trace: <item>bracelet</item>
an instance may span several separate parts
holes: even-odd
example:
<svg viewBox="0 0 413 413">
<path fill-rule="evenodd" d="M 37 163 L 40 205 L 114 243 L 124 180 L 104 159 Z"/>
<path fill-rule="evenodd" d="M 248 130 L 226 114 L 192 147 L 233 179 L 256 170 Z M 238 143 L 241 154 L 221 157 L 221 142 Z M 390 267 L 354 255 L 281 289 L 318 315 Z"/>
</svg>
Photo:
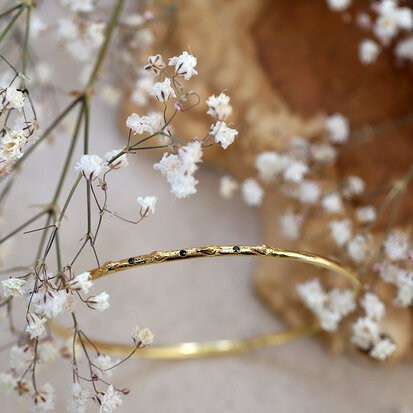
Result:
<svg viewBox="0 0 413 413">
<path fill-rule="evenodd" d="M 330 270 L 344 276 L 351 282 L 355 299 L 359 295 L 362 285 L 361 279 L 354 271 L 335 261 L 324 257 L 306 252 L 293 251 L 273 248 L 265 245 L 251 246 L 240 246 L 236 245 L 226 246 L 209 245 L 204 247 L 165 251 L 155 251 L 149 254 L 129 258 L 118 261 L 108 261 L 100 267 L 89 271 L 93 280 L 115 273 L 140 266 L 194 258 L 229 256 L 263 256 L 302 262 Z M 198 358 L 247 352 L 265 347 L 278 345 L 319 332 L 321 330 L 318 320 L 307 325 L 282 332 L 278 332 L 245 339 L 225 339 L 203 342 L 185 342 L 169 346 L 149 347 L 142 348 L 135 352 L 132 357 L 141 358 L 166 359 L 179 359 Z M 100 351 L 122 357 L 130 355 L 135 348 L 129 345 L 122 345 L 92 340 L 94 344 Z M 73 337 L 71 331 L 53 321 L 49 321 L 50 328 L 57 334 L 65 338 Z"/>
</svg>

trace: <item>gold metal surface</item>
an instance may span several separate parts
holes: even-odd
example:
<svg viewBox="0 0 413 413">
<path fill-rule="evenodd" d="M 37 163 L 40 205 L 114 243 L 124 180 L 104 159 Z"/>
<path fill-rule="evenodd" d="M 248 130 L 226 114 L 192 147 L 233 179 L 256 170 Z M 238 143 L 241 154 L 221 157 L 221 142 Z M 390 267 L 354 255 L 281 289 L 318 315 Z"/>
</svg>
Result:
<svg viewBox="0 0 413 413">
<path fill-rule="evenodd" d="M 237 256 L 255 256 L 270 257 L 302 262 L 327 269 L 344 276 L 351 282 L 355 298 L 359 295 L 362 285 L 359 276 L 352 270 L 337 262 L 324 257 L 306 252 L 302 252 L 278 249 L 264 245 L 252 246 L 243 246 L 239 245 L 223 246 L 210 245 L 203 247 L 164 251 L 155 251 L 149 254 L 132 257 L 117 261 L 108 261 L 100 267 L 89 271 L 93 280 L 115 273 L 141 266 L 179 260 L 208 257 Z M 245 339 L 226 339 L 203 342 L 186 342 L 168 346 L 143 348 L 135 352 L 133 356 L 137 358 L 172 359 L 181 359 L 196 358 L 241 353 L 266 347 L 278 345 L 319 332 L 320 328 L 318 321 L 308 325 L 283 332 L 277 332 Z M 132 346 L 102 342 L 98 340 L 92 340 L 100 351 L 120 356 L 127 356 L 134 350 Z M 51 329 L 59 335 L 67 338 L 72 336 L 71 331 L 54 322 L 49 322 Z"/>
</svg>

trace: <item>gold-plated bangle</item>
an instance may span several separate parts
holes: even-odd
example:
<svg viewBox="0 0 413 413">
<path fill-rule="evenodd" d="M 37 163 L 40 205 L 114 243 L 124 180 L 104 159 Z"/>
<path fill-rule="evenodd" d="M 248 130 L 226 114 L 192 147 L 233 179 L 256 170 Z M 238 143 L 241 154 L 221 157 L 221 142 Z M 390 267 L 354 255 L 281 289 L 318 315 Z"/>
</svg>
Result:
<svg viewBox="0 0 413 413">
<path fill-rule="evenodd" d="M 165 251 L 155 251 L 149 254 L 137 256 L 117 261 L 108 261 L 100 267 L 89 271 L 93 280 L 122 271 L 140 266 L 194 258 L 228 256 L 256 256 L 271 257 L 307 263 L 333 271 L 346 277 L 351 282 L 355 298 L 360 294 L 362 284 L 360 278 L 354 271 L 335 261 L 324 257 L 306 252 L 293 251 L 273 248 L 265 245 L 251 246 L 241 246 L 236 245 L 226 246 L 209 245 L 204 247 Z M 261 348 L 281 344 L 316 333 L 320 330 L 320 324 L 316 321 L 304 326 L 286 331 L 257 336 L 245 339 L 226 339 L 203 342 L 186 342 L 168 346 L 141 348 L 132 355 L 137 358 L 172 359 L 179 359 L 196 358 L 231 354 L 247 352 Z M 127 356 L 134 350 L 132 346 L 108 343 L 97 340 L 91 340 L 100 351 L 119 356 Z M 54 332 L 63 337 L 69 338 L 73 335 L 69 330 L 55 322 L 50 322 L 49 325 Z"/>
</svg>

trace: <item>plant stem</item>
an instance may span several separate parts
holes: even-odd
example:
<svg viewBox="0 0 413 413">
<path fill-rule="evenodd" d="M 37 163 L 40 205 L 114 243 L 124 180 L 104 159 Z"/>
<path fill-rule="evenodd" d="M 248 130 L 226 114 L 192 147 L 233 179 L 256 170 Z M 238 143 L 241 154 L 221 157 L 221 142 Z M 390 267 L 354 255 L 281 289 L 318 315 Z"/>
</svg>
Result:
<svg viewBox="0 0 413 413">
<path fill-rule="evenodd" d="M 14 24 L 18 18 L 26 8 L 27 6 L 26 4 L 22 4 L 20 7 L 20 9 L 13 17 L 10 21 L 9 23 L 0 35 L 0 43 Z"/>
<path fill-rule="evenodd" d="M 31 14 L 32 9 L 31 5 L 27 7 L 27 15 L 26 26 L 24 42 L 23 64 L 22 74 L 26 75 L 27 64 L 28 56 L 29 35 L 30 32 Z"/>
</svg>

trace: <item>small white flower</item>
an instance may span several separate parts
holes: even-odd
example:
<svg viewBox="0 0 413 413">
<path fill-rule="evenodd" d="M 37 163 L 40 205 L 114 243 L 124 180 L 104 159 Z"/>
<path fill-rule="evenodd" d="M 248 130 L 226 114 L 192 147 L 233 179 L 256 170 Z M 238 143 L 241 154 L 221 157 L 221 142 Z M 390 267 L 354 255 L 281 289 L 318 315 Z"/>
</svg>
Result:
<svg viewBox="0 0 413 413">
<path fill-rule="evenodd" d="M 105 84 L 100 90 L 100 97 L 103 102 L 108 105 L 112 107 L 118 105 L 122 97 L 122 91 L 118 88 L 117 88 L 110 84 Z"/>
<path fill-rule="evenodd" d="M 124 168 L 128 166 L 128 162 L 126 153 L 124 154 L 123 154 L 115 160 L 109 165 L 110 168 L 115 169 L 119 169 Z M 116 150 L 116 149 L 106 153 L 103 158 L 108 162 L 122 151 L 121 149 Z"/>
<path fill-rule="evenodd" d="M 367 224 L 372 222 L 375 221 L 376 217 L 376 211 L 374 207 L 372 206 L 364 206 L 366 207 L 361 207 L 356 210 L 356 216 L 359 222 L 363 224 Z"/>
<path fill-rule="evenodd" d="M 135 113 L 129 116 L 126 122 L 126 126 L 132 130 L 136 134 L 143 134 L 144 132 L 148 132 L 152 134 L 161 128 L 159 126 L 159 118 L 154 116 L 140 116 Z"/>
<path fill-rule="evenodd" d="M 251 206 L 257 206 L 261 205 L 263 196 L 264 196 L 264 191 L 255 179 L 249 178 L 242 182 L 241 187 L 241 193 L 245 203 Z"/>
<path fill-rule="evenodd" d="M 17 384 L 18 379 L 15 377 L 10 373 L 1 372 L 0 375 L 0 386 L 4 389 L 6 393 L 10 393 L 13 389 L 14 390 Z"/>
<path fill-rule="evenodd" d="M 255 163 L 255 167 L 258 171 L 259 177 L 262 181 L 266 183 L 270 183 L 277 175 L 285 169 L 288 163 L 288 159 L 284 156 L 272 151 L 267 151 L 259 154 L 256 158 Z"/>
<path fill-rule="evenodd" d="M 12 109 L 13 108 L 20 110 L 23 108 L 25 100 L 25 96 L 23 92 L 12 86 L 11 86 L 7 88 L 6 93 L 6 98 L 8 102 L 8 108 Z"/>
<path fill-rule="evenodd" d="M 366 65 L 373 63 L 376 61 L 378 56 L 380 52 L 380 48 L 377 43 L 372 40 L 366 39 L 360 43 L 359 48 L 359 58 L 362 63 Z"/>
<path fill-rule="evenodd" d="M 413 303 L 413 272 L 409 272 L 404 270 L 400 270 L 397 275 L 397 279 L 396 283 L 398 288 L 397 296 L 394 301 L 396 305 L 403 307 L 407 307 Z"/>
<path fill-rule="evenodd" d="M 390 260 L 402 260 L 407 259 L 409 251 L 409 242 L 407 234 L 404 231 L 396 230 L 391 233 L 383 243 L 384 249 L 386 254 Z"/>
<path fill-rule="evenodd" d="M 379 324 L 375 321 L 368 317 L 364 317 L 358 319 L 353 325 L 353 333 L 351 341 L 360 348 L 364 350 L 369 350 L 379 338 L 380 334 L 380 329 Z"/>
<path fill-rule="evenodd" d="M 95 367 L 99 370 L 99 376 L 102 377 L 110 377 L 112 374 L 114 369 L 110 368 L 113 366 L 118 362 L 113 362 L 110 356 L 104 354 L 100 354 L 95 358 L 93 363 Z"/>
<path fill-rule="evenodd" d="M 349 176 L 346 181 L 342 192 L 345 198 L 350 198 L 353 196 L 362 194 L 364 190 L 365 186 L 365 184 L 363 180 L 359 177 L 355 176 Z"/>
<path fill-rule="evenodd" d="M 166 102 L 172 95 L 172 97 L 176 97 L 175 91 L 171 86 L 171 82 L 169 78 L 167 78 L 162 82 L 158 82 L 154 84 L 151 93 L 151 95 L 156 97 L 160 102 Z"/>
<path fill-rule="evenodd" d="M 332 10 L 335 11 L 342 11 L 346 9 L 350 6 L 351 2 L 351 0 L 327 0 L 328 7 Z"/>
<path fill-rule="evenodd" d="M 141 210 L 141 214 L 145 216 L 156 213 L 155 212 L 155 206 L 157 199 L 157 197 L 153 196 L 149 196 L 144 198 L 140 197 L 137 198 L 137 202 L 139 205 Z"/>
<path fill-rule="evenodd" d="M 42 341 L 38 346 L 38 355 L 40 363 L 47 365 L 52 363 L 59 355 L 59 350 L 57 346 L 54 342 L 50 340 L 45 340 L 47 341 Z"/>
<path fill-rule="evenodd" d="M 409 38 L 404 39 L 399 42 L 398 43 L 395 49 L 395 53 L 398 58 L 403 59 L 413 60 L 413 36 L 407 37 Z"/>
<path fill-rule="evenodd" d="M 136 81 L 131 95 L 131 100 L 138 106 L 146 106 L 148 102 L 148 98 L 152 90 L 154 83 L 154 79 L 152 75 L 144 72 Z"/>
<path fill-rule="evenodd" d="M 56 31 L 57 37 L 61 40 L 72 40 L 76 39 L 79 35 L 79 29 L 74 20 L 73 19 L 68 17 L 69 18 L 60 18 L 57 22 L 57 33 Z"/>
<path fill-rule="evenodd" d="M 349 123 L 347 118 L 340 114 L 335 114 L 328 117 L 325 121 L 325 127 L 328 132 L 333 143 L 342 143 L 348 140 L 349 134 Z"/>
<path fill-rule="evenodd" d="M 348 289 L 342 290 L 335 288 L 330 291 L 329 294 L 330 305 L 333 311 L 339 313 L 341 318 L 345 317 L 356 309 L 356 304 L 354 299 L 354 295 L 352 291 Z"/>
<path fill-rule="evenodd" d="M 92 43 L 94 48 L 96 48 L 100 46 L 103 42 L 105 38 L 106 23 L 90 23 L 87 28 L 87 33 L 88 37 Z"/>
<path fill-rule="evenodd" d="M 42 413 L 46 411 L 50 411 L 54 410 L 54 397 L 55 399 L 54 388 L 49 384 L 51 383 L 46 383 L 34 394 L 33 399 L 33 403 L 32 408 L 33 412 L 38 413 Z"/>
<path fill-rule="evenodd" d="M 22 279 L 16 278 L 10 278 L 1 282 L 4 290 L 4 296 L 7 297 L 18 297 L 22 295 L 24 291 L 23 292 L 23 288 L 26 283 L 26 281 Z"/>
<path fill-rule="evenodd" d="M 305 176 L 309 169 L 307 165 L 300 161 L 291 161 L 286 168 L 283 175 L 285 180 L 288 181 L 297 182 L 295 183 L 302 181 L 304 176 Z"/>
<path fill-rule="evenodd" d="M 72 280 L 68 283 L 69 288 L 74 289 L 80 289 L 86 294 L 88 293 L 90 289 L 93 285 L 93 281 L 91 279 L 91 275 L 89 272 L 85 272 L 78 275 Z"/>
<path fill-rule="evenodd" d="M 321 191 L 320 185 L 317 182 L 313 181 L 304 181 L 299 184 L 297 196 L 300 201 L 301 202 L 305 204 L 315 204 L 319 198 Z"/>
<path fill-rule="evenodd" d="M 208 114 L 214 117 L 219 121 L 225 121 L 229 117 L 232 112 L 232 108 L 229 103 L 230 97 L 222 93 L 217 97 L 214 95 L 210 96 L 206 102 L 209 107 L 207 114 Z"/>
<path fill-rule="evenodd" d="M 39 337 L 44 331 L 45 329 L 44 324 L 48 321 L 44 318 L 39 318 L 36 314 L 32 313 L 28 313 L 27 316 L 27 322 L 28 322 L 27 326 L 25 330 L 30 336 L 31 339 Z"/>
<path fill-rule="evenodd" d="M 337 152 L 335 148 L 330 144 L 324 143 L 326 144 L 314 144 L 310 146 L 310 150 L 312 158 L 317 161 L 326 164 L 330 164 L 334 163 L 337 157 Z"/>
<path fill-rule="evenodd" d="M 71 310 L 74 303 L 72 297 L 64 290 L 60 290 L 58 291 L 49 291 L 46 296 L 40 292 L 33 295 L 32 302 L 36 311 L 37 312 L 43 315 L 48 319 L 55 318 L 57 315 L 66 310 Z"/>
<path fill-rule="evenodd" d="M 378 272 L 381 278 L 386 282 L 390 283 L 397 284 L 399 274 L 401 270 L 400 268 L 395 265 L 385 261 L 381 263 L 377 263 L 374 268 L 376 272 Z"/>
<path fill-rule="evenodd" d="M 384 360 L 386 359 L 394 353 L 397 347 L 396 346 L 389 338 L 382 338 L 380 339 L 374 343 L 374 347 L 373 348 L 369 353 L 370 356 L 376 359 L 380 360 Z"/>
<path fill-rule="evenodd" d="M 175 56 L 169 59 L 169 66 L 175 66 L 175 73 L 180 76 L 183 76 L 185 80 L 189 80 L 193 76 L 199 73 L 194 69 L 197 64 L 197 59 L 193 55 L 189 54 L 185 51 L 178 57 Z"/>
<path fill-rule="evenodd" d="M 222 197 L 226 199 L 230 199 L 233 195 L 236 190 L 237 190 L 239 186 L 238 182 L 232 177 L 227 175 L 220 178 L 219 192 Z"/>
<path fill-rule="evenodd" d="M 371 237 L 363 234 L 358 234 L 348 243 L 347 248 L 348 253 L 354 262 L 358 263 L 362 263 L 366 260 L 368 256 L 371 239 Z"/>
<path fill-rule="evenodd" d="M 88 303 L 95 309 L 101 312 L 105 310 L 110 307 L 109 298 L 109 294 L 105 292 L 103 292 L 95 296 L 94 296 L 88 299 Z"/>
<path fill-rule="evenodd" d="M 109 169 L 104 161 L 97 155 L 88 155 L 86 154 L 81 156 L 80 161 L 75 167 L 75 170 L 80 171 L 84 175 L 86 179 L 91 181 L 104 174 Z"/>
<path fill-rule="evenodd" d="M 281 216 L 280 221 L 281 231 L 285 238 L 292 240 L 296 240 L 299 236 L 301 227 L 304 218 L 303 215 L 288 212 Z"/>
<path fill-rule="evenodd" d="M 342 200 L 340 194 L 336 192 L 332 193 L 331 193 L 324 196 L 321 202 L 322 206 L 323 206 L 324 210 L 330 213 L 338 213 L 342 212 L 343 208 L 343 205 Z"/>
<path fill-rule="evenodd" d="M 364 297 L 361 301 L 361 305 L 369 318 L 376 321 L 380 321 L 383 317 L 385 313 L 385 306 L 383 302 L 373 293 L 367 292 Z"/>
<path fill-rule="evenodd" d="M 148 71 L 151 71 L 157 74 L 161 71 L 159 70 L 165 68 L 165 63 L 163 62 L 162 57 L 160 54 L 156 54 L 158 55 L 150 56 L 148 58 L 148 63 L 145 67 L 144 69 Z"/>
<path fill-rule="evenodd" d="M 72 386 L 69 396 L 67 408 L 69 412 L 76 413 L 85 413 L 87 408 L 87 403 L 91 398 L 90 393 L 82 388 L 79 383 L 75 382 Z"/>
<path fill-rule="evenodd" d="M 132 337 L 136 345 L 140 347 L 145 347 L 150 345 L 153 344 L 154 338 L 154 336 L 150 329 L 146 328 L 145 328 L 141 330 L 137 325 L 132 331 Z"/>
<path fill-rule="evenodd" d="M 27 369 L 32 361 L 34 356 L 34 352 L 30 347 L 24 346 L 19 346 L 15 345 L 11 347 L 9 353 L 9 357 L 10 367 L 15 370 L 21 370 L 23 371 Z"/>
<path fill-rule="evenodd" d="M 230 128 L 222 121 L 218 121 L 213 126 L 212 124 L 210 134 L 214 137 L 214 141 L 222 146 L 223 149 L 227 149 L 228 146 L 232 144 L 235 138 L 238 134 L 238 130 Z"/>
<path fill-rule="evenodd" d="M 344 246 L 349 240 L 351 236 L 351 221 L 349 220 L 336 220 L 331 222 L 330 223 L 331 235 L 338 246 Z"/>
<path fill-rule="evenodd" d="M 115 391 L 112 385 L 110 385 L 105 393 L 101 401 L 100 412 L 101 413 L 111 413 L 119 407 L 122 406 L 123 402 L 121 398 L 119 392 Z"/>
</svg>

